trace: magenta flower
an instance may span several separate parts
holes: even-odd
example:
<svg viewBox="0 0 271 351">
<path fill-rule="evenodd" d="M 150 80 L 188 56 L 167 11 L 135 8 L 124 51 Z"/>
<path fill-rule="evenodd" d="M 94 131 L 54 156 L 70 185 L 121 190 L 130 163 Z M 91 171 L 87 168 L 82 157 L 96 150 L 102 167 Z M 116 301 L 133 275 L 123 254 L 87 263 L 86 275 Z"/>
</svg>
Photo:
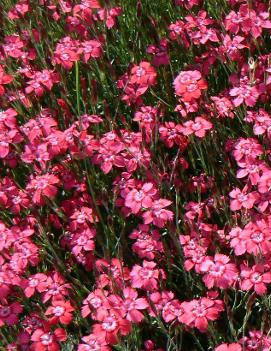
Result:
<svg viewBox="0 0 271 351">
<path fill-rule="evenodd" d="M 196 71 L 182 71 L 175 79 L 173 84 L 174 84 L 175 91 L 176 95 L 180 96 L 183 101 L 189 102 L 196 99 L 200 98 L 201 94 L 201 91 L 207 89 L 207 84 L 205 80 L 203 79 L 201 74 L 199 71 L 195 70 Z"/>
<path fill-rule="evenodd" d="M 237 343 L 233 343 L 229 344 L 224 343 L 220 345 L 215 348 L 215 351 L 242 351 L 242 349 L 241 345 Z"/>
<path fill-rule="evenodd" d="M 184 123 L 182 128 L 182 132 L 184 135 L 188 135 L 195 134 L 197 137 L 202 138 L 205 136 L 207 130 L 209 130 L 213 128 L 213 127 L 212 123 L 208 121 L 204 118 L 200 117 L 196 117 L 195 120 L 196 121 L 188 121 Z"/>
<path fill-rule="evenodd" d="M 236 265 L 230 262 L 230 258 L 228 256 L 221 254 L 217 254 L 212 258 L 207 256 L 200 264 L 200 272 L 204 274 L 203 280 L 208 289 L 212 289 L 213 287 L 217 287 L 223 289 L 230 287 L 236 282 L 238 275 L 238 271 Z"/>
<path fill-rule="evenodd" d="M 151 291 L 159 289 L 158 288 L 158 280 L 161 279 L 165 279 L 165 275 L 163 271 L 163 270 L 156 268 L 157 264 L 155 262 L 151 261 L 147 261 L 143 260 L 143 266 L 138 265 L 134 265 L 130 274 L 133 288 L 141 288 L 145 290 Z"/>
<path fill-rule="evenodd" d="M 196 327 L 201 332 L 206 332 L 208 328 L 208 322 L 218 319 L 220 312 L 224 310 L 223 302 L 220 300 L 213 300 L 204 297 L 197 300 L 193 300 L 188 302 L 187 301 L 180 303 L 183 310 L 183 314 L 180 318 L 180 321 L 190 327 Z"/>
<path fill-rule="evenodd" d="M 157 191 L 152 183 L 144 183 L 142 187 L 137 190 L 138 189 L 133 189 L 126 195 L 125 200 L 125 206 L 126 206 L 131 209 L 132 213 L 137 214 L 140 210 L 144 208 L 148 209 L 152 207 L 153 201 L 155 198 L 156 193 L 157 195 Z"/>
<path fill-rule="evenodd" d="M 271 283 L 271 274 L 270 272 L 266 272 L 264 265 L 258 264 L 251 267 L 251 268 L 245 265 L 241 265 L 241 281 L 240 285 L 241 289 L 246 291 L 249 290 L 254 289 L 255 291 L 258 295 L 262 295 L 266 294 L 267 290 L 267 284 Z"/>
</svg>

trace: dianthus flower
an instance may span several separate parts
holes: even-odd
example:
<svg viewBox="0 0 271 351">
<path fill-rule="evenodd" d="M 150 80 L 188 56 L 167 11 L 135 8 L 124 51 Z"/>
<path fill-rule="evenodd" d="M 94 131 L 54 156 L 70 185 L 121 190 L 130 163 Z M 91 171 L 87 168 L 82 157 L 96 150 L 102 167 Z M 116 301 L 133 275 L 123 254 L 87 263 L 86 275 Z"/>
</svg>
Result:
<svg viewBox="0 0 271 351">
<path fill-rule="evenodd" d="M 241 345 L 237 343 L 233 343 L 229 344 L 224 343 L 220 345 L 215 348 L 215 351 L 242 351 L 242 349 Z"/>
<path fill-rule="evenodd" d="M 28 277 L 27 279 L 23 281 L 22 286 L 25 296 L 29 298 L 30 297 L 34 295 L 35 291 L 41 292 L 48 287 L 47 286 L 47 275 L 46 275 L 42 273 L 37 273 L 33 275 Z"/>
<path fill-rule="evenodd" d="M 83 305 L 81 310 L 81 314 L 83 318 L 84 318 L 91 314 L 92 313 L 94 319 L 101 320 L 103 317 L 107 312 L 108 307 L 107 298 L 108 292 L 105 290 L 100 289 L 96 289 L 88 295 L 86 299 L 83 300 Z"/>
<path fill-rule="evenodd" d="M 203 280 L 208 289 L 215 287 L 222 288 L 220 289 L 225 289 L 232 286 L 235 282 L 237 280 L 238 274 L 237 268 L 235 264 L 230 263 L 230 259 L 228 256 L 221 254 L 215 254 L 214 258 L 210 257 L 206 257 L 200 265 L 200 272 L 205 274 Z"/>
<path fill-rule="evenodd" d="M 233 102 L 234 106 L 237 107 L 244 103 L 249 107 L 253 107 L 256 103 L 260 95 L 260 93 L 257 87 L 255 86 L 251 86 L 247 84 L 244 84 L 239 87 L 234 88 L 230 90 L 230 96 L 234 97 Z"/>
<path fill-rule="evenodd" d="M 61 299 L 62 300 L 54 300 L 52 301 L 52 305 L 48 307 L 44 314 L 47 316 L 51 316 L 49 320 L 50 323 L 53 324 L 61 323 L 66 325 L 71 323 L 73 316 L 72 318 L 72 313 L 74 309 L 71 304 L 70 301 L 66 301 Z"/>
<path fill-rule="evenodd" d="M 249 336 L 246 336 L 240 339 L 239 342 L 244 349 L 251 351 L 257 350 L 266 351 L 270 351 L 271 344 L 271 340 L 270 336 L 264 335 L 262 331 L 258 330 L 252 330 L 250 331 L 249 332 Z"/>
<path fill-rule="evenodd" d="M 89 334 L 91 335 L 84 336 L 81 340 L 85 343 L 83 344 L 79 344 L 78 347 L 77 351 L 109 351 L 113 350 L 109 347 L 107 342 L 104 340 L 103 336 L 96 335 L 94 334 Z"/>
<path fill-rule="evenodd" d="M 65 330 L 61 328 L 57 328 L 52 332 L 48 330 L 43 329 L 39 329 L 35 330 L 31 337 L 31 341 L 33 341 L 32 348 L 35 351 L 59 351 L 60 347 L 59 342 L 65 341 L 67 339 L 67 335 Z"/>
<path fill-rule="evenodd" d="M 46 69 L 42 71 L 37 71 L 30 74 L 27 77 L 31 79 L 27 82 L 28 87 L 25 90 L 26 93 L 29 94 L 33 92 L 38 96 L 42 96 L 45 88 L 50 91 L 53 87 L 54 84 L 59 82 L 59 75 L 52 70 L 48 70 Z"/>
<path fill-rule="evenodd" d="M 267 284 L 271 283 L 271 274 L 270 272 L 266 272 L 264 265 L 258 264 L 251 267 L 251 268 L 246 265 L 242 265 L 241 268 L 241 281 L 240 285 L 241 289 L 247 291 L 252 289 L 256 290 L 255 291 L 258 295 L 262 295 L 266 294 L 267 290 Z"/>
<path fill-rule="evenodd" d="M 156 268 L 157 266 L 156 262 L 151 261 L 147 261 L 143 260 L 143 266 L 138 265 L 134 265 L 130 274 L 133 288 L 141 288 L 146 290 L 149 291 L 157 290 L 158 288 L 158 283 L 159 279 L 165 279 L 165 274 L 163 270 L 161 269 Z"/>
<path fill-rule="evenodd" d="M 241 209 L 242 208 L 249 209 L 253 208 L 253 207 L 255 203 L 259 198 L 259 194 L 256 192 L 247 193 L 247 187 L 245 187 L 245 188 L 241 190 L 238 188 L 236 188 L 229 193 L 230 198 L 231 196 L 230 208 L 232 211 L 236 211 Z"/>
<path fill-rule="evenodd" d="M 84 62 L 87 63 L 90 59 L 91 58 L 99 58 L 102 54 L 102 49 L 101 44 L 99 41 L 95 40 L 87 40 L 89 41 L 84 41 L 80 44 L 81 46 L 84 58 Z"/>
<path fill-rule="evenodd" d="M 119 334 L 124 336 L 129 334 L 131 331 L 131 322 L 126 319 L 124 319 L 117 315 L 108 313 L 102 320 L 101 323 L 93 325 L 93 334 L 98 338 L 111 345 L 114 345 L 118 343 L 118 336 Z"/>
<path fill-rule="evenodd" d="M 234 227 L 229 233 L 228 238 L 230 241 L 230 247 L 234 249 L 234 253 L 238 256 L 244 254 L 246 251 L 246 243 L 243 239 L 242 234 L 242 229 L 239 227 Z"/>
<path fill-rule="evenodd" d="M 6 74 L 4 70 L 2 65 L 0 65 L 0 96 L 2 96 L 5 92 L 4 84 L 5 85 L 6 85 L 12 82 L 13 81 L 13 77 L 10 75 Z"/>
<path fill-rule="evenodd" d="M 63 299 L 64 296 L 68 296 L 69 295 L 69 291 L 67 290 L 71 288 L 71 285 L 65 282 L 62 276 L 57 272 L 54 273 L 48 277 L 46 283 L 41 286 L 39 286 L 39 292 L 42 292 L 42 298 L 43 304 L 51 299 L 54 300 L 52 301 Z"/>
<path fill-rule="evenodd" d="M 270 254 L 271 250 L 271 229 L 269 224 L 264 220 L 258 220 L 255 222 L 249 222 L 245 227 L 241 233 L 241 239 L 245 242 L 246 246 L 246 252 L 256 255 L 265 255 Z"/>
<path fill-rule="evenodd" d="M 173 122 L 165 122 L 164 124 L 159 126 L 159 132 L 161 140 L 163 140 L 166 145 L 166 146 L 170 148 L 174 146 L 174 144 L 179 145 L 181 146 L 184 141 L 184 138 L 182 134 L 183 129 L 181 125 L 180 124 L 176 124 Z"/>
<path fill-rule="evenodd" d="M 37 177 L 31 179 L 26 188 L 26 190 L 30 191 L 33 195 L 32 199 L 34 203 L 40 205 L 44 203 L 43 198 L 43 196 L 47 197 L 50 199 L 56 198 L 55 197 L 57 193 L 57 187 L 56 187 L 60 182 L 59 178 L 54 175 L 50 174 L 44 174 L 46 175 L 36 176 Z"/>
<path fill-rule="evenodd" d="M 248 164 L 252 164 L 259 156 L 263 154 L 264 151 L 262 146 L 256 139 L 252 138 L 240 138 L 235 144 L 234 146 L 233 155 L 238 164 L 244 163 Z"/>
<path fill-rule="evenodd" d="M 144 224 L 148 224 L 152 223 L 158 227 L 163 228 L 168 221 L 172 221 L 174 216 L 173 212 L 169 210 L 167 210 L 164 208 L 170 206 L 172 202 L 170 200 L 164 199 L 159 199 L 154 201 L 153 202 L 153 203 L 150 210 L 145 211 L 142 216 L 144 220 Z"/>
<path fill-rule="evenodd" d="M 147 52 L 154 55 L 153 61 L 153 65 L 157 67 L 158 67 L 162 65 L 169 65 L 170 63 L 170 61 L 169 56 L 167 52 L 168 41 L 165 39 L 161 39 L 159 44 L 158 46 L 152 45 L 151 45 L 147 47 Z"/>
<path fill-rule="evenodd" d="M 107 285 L 112 286 L 117 285 L 115 286 L 123 287 L 123 286 L 125 282 L 126 281 L 130 279 L 130 272 L 128 268 L 124 266 L 124 263 L 120 261 L 120 260 L 116 258 L 111 258 L 113 259 L 109 262 L 103 259 L 96 260 L 96 264 L 95 262 L 97 268 L 100 273 L 100 275 L 98 279 L 98 283 L 99 287 L 104 287 Z"/>
<path fill-rule="evenodd" d="M 64 69 L 70 70 L 73 66 L 74 62 L 79 61 L 82 50 L 79 46 L 79 42 L 75 40 L 74 40 L 67 36 L 67 37 L 62 38 L 57 45 L 54 54 L 54 59 L 53 59 L 56 64 L 60 64 L 62 65 Z"/>
<path fill-rule="evenodd" d="M 157 193 L 157 190 L 152 183 L 145 183 L 138 189 L 133 189 L 129 192 L 127 194 L 125 198 L 125 206 L 131 209 L 131 210 L 133 214 L 137 214 L 142 208 L 144 208 L 148 209 L 152 207 L 153 201 L 154 200 Z"/>
<path fill-rule="evenodd" d="M 188 302 L 186 301 L 182 302 L 181 305 L 183 312 L 182 316 L 180 317 L 180 321 L 190 327 L 195 327 L 202 332 L 206 332 L 208 328 L 208 322 L 209 320 L 213 321 L 218 319 L 220 312 L 224 310 L 223 301 L 219 300 L 214 300 L 204 297 L 197 300 L 193 300 Z"/>
<path fill-rule="evenodd" d="M 206 120 L 205 118 L 201 117 L 197 117 L 196 116 L 195 121 L 188 121 L 183 124 L 182 128 L 182 132 L 184 135 L 188 135 L 195 134 L 197 137 L 202 138 L 206 135 L 206 131 L 212 129 L 213 127 L 212 123 Z"/>
<path fill-rule="evenodd" d="M 19 319 L 18 316 L 23 310 L 23 308 L 21 304 L 17 302 L 12 302 L 11 304 L 5 303 L 0 304 L 0 327 L 4 326 L 5 324 L 9 326 L 11 326 L 17 324 Z"/>
<path fill-rule="evenodd" d="M 112 295 L 108 297 L 108 301 L 112 309 L 119 314 L 124 318 L 125 318 L 131 322 L 139 324 L 143 320 L 144 316 L 141 311 L 146 309 L 150 306 L 145 298 L 139 298 L 136 290 L 129 287 L 123 289 L 123 300 L 117 295 Z"/>
<path fill-rule="evenodd" d="M 139 229 L 135 229 L 128 237 L 137 241 L 132 245 L 132 250 L 141 258 L 146 258 L 150 260 L 154 260 L 158 253 L 160 253 L 164 252 L 164 248 L 162 243 L 160 240 L 160 235 L 158 231 L 156 230 L 150 230 L 148 225 L 139 225 Z"/>
<path fill-rule="evenodd" d="M 173 84 L 174 84 L 175 91 L 176 95 L 180 96 L 182 100 L 186 101 L 187 102 L 198 99 L 201 95 L 201 91 L 207 89 L 207 84 L 205 80 L 203 79 L 201 74 L 199 71 L 195 70 L 196 71 L 182 71 L 175 79 Z"/>
<path fill-rule="evenodd" d="M 150 63 L 146 61 L 142 61 L 138 66 L 134 66 L 131 70 L 131 72 L 130 83 L 134 84 L 138 84 L 140 86 L 151 86 L 156 84 L 156 80 L 157 74 L 155 70 L 151 65 Z"/>
</svg>

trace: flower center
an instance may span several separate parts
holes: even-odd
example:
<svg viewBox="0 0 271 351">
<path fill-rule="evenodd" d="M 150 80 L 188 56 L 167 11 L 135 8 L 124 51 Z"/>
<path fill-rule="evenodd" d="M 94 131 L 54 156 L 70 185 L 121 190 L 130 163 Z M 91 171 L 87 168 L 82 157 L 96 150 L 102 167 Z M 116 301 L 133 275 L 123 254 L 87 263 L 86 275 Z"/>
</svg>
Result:
<svg viewBox="0 0 271 351">
<path fill-rule="evenodd" d="M 261 243 L 264 239 L 263 233 L 259 232 L 256 232 L 251 235 L 251 239 L 256 243 Z"/>
<path fill-rule="evenodd" d="M 141 190 L 139 191 L 135 194 L 135 200 L 137 201 L 141 201 L 144 196 L 144 194 Z"/>
<path fill-rule="evenodd" d="M 152 271 L 146 268 L 142 268 L 142 269 L 139 274 L 140 274 L 141 277 L 145 279 L 148 279 L 152 277 L 153 273 Z"/>
<path fill-rule="evenodd" d="M 10 315 L 11 310 L 9 306 L 5 306 L 7 307 L 1 307 L 0 310 L 0 316 L 5 318 L 6 317 Z"/>
<path fill-rule="evenodd" d="M 54 315 L 58 317 L 63 315 L 65 310 L 63 306 L 56 306 L 53 311 Z"/>
<path fill-rule="evenodd" d="M 113 318 L 111 317 L 107 317 L 109 318 L 106 318 L 104 322 L 102 324 L 102 328 L 105 330 L 110 332 L 115 330 L 117 326 L 117 321 Z"/>
<path fill-rule="evenodd" d="M 192 92 L 196 90 L 197 90 L 198 87 L 197 84 L 191 84 L 187 87 L 187 91 L 190 92 Z"/>
<path fill-rule="evenodd" d="M 101 299 L 98 297 L 93 297 L 95 298 L 91 299 L 90 304 L 95 308 L 97 308 L 101 306 Z"/>
<path fill-rule="evenodd" d="M 145 69 L 144 70 L 141 66 L 140 68 L 138 68 L 136 72 L 136 76 L 139 77 L 144 76 L 146 72 Z"/>
<path fill-rule="evenodd" d="M 47 333 L 45 334 L 43 334 L 40 338 L 42 344 L 48 346 L 46 345 L 50 345 L 52 343 L 53 339 L 51 335 Z"/>
</svg>

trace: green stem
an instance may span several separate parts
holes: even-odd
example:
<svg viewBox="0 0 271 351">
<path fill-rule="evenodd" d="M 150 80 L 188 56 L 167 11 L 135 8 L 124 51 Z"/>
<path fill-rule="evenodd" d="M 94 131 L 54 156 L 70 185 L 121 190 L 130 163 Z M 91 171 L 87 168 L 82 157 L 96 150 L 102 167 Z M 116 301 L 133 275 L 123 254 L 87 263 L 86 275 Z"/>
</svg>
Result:
<svg viewBox="0 0 271 351">
<path fill-rule="evenodd" d="M 79 88 L 80 90 L 79 75 L 79 65 L 77 60 L 75 63 L 75 67 L 76 83 L 76 91 L 77 107 L 77 113 L 79 117 L 80 115 L 80 92 Z"/>
</svg>

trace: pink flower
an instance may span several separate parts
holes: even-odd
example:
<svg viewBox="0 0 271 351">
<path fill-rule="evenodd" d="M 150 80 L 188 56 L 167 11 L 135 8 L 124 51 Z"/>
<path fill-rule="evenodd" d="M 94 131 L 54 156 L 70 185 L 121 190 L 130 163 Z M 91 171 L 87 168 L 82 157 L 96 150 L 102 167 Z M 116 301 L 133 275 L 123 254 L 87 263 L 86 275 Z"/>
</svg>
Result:
<svg viewBox="0 0 271 351">
<path fill-rule="evenodd" d="M 247 193 L 247 187 L 245 187 L 242 191 L 238 188 L 236 188 L 229 193 L 230 197 L 234 200 L 231 200 L 230 207 L 232 211 L 236 211 L 241 209 L 242 207 L 246 209 L 251 209 L 259 198 L 259 194 L 256 192 Z"/>
<path fill-rule="evenodd" d="M 3 46 L 4 51 L 6 55 L 11 57 L 14 58 L 19 58 L 23 56 L 24 54 L 23 50 L 22 50 L 25 46 L 24 42 L 21 40 L 19 35 L 13 34 L 15 35 L 6 36 L 5 38 L 5 42 L 6 42 Z"/>
<path fill-rule="evenodd" d="M 263 154 L 264 151 L 262 146 L 258 141 L 257 139 L 251 138 L 240 138 L 235 144 L 234 146 L 233 155 L 238 164 L 246 163 L 247 164 L 251 164 L 258 159 L 259 156 Z"/>
<path fill-rule="evenodd" d="M 205 80 L 203 79 L 201 74 L 199 71 L 195 70 L 196 71 L 182 71 L 175 79 L 173 84 L 174 84 L 175 91 L 176 95 L 180 96 L 184 101 L 189 102 L 198 99 L 201 95 L 201 91 L 207 89 L 207 84 Z"/>
<path fill-rule="evenodd" d="M 98 285 L 103 288 L 107 285 L 112 286 L 116 286 L 123 287 L 126 281 L 130 280 L 130 272 L 128 268 L 124 266 L 123 262 L 116 258 L 111 258 L 113 259 L 109 262 L 103 259 L 100 259 L 96 260 L 96 267 L 100 274 L 98 278 Z"/>
<path fill-rule="evenodd" d="M 86 299 L 83 300 L 83 305 L 81 310 L 81 314 L 83 318 L 87 317 L 89 314 L 93 313 L 93 318 L 100 320 L 101 320 L 106 313 L 107 311 L 107 291 L 105 290 L 100 289 L 96 289 L 88 295 Z"/>
<path fill-rule="evenodd" d="M 246 243 L 243 239 L 242 234 L 242 229 L 239 227 L 234 227 L 230 232 L 228 237 L 230 240 L 230 248 L 231 246 L 234 250 L 235 255 L 239 256 L 245 253 L 247 248 L 246 247 Z"/>
<path fill-rule="evenodd" d="M 17 324 L 19 319 L 18 316 L 23 310 L 23 308 L 21 304 L 17 302 L 14 302 L 10 304 L 4 303 L 0 304 L 0 327 L 4 326 L 5 324 L 9 326 L 11 326 Z"/>
<path fill-rule="evenodd" d="M 96 234 L 94 229 L 92 228 L 86 228 L 81 231 L 73 236 L 71 242 L 72 247 L 72 251 L 74 255 L 78 255 L 82 252 L 87 251 L 93 251 L 95 247 L 95 243 L 93 239 L 94 238 Z"/>
<path fill-rule="evenodd" d="M 270 254 L 271 250 L 271 229 L 269 223 L 263 219 L 255 222 L 249 222 L 245 227 L 241 233 L 241 237 L 246 243 L 246 252 L 256 255 L 265 255 Z"/>
<path fill-rule="evenodd" d="M 205 135 L 207 130 L 212 129 L 213 127 L 212 123 L 201 117 L 197 117 L 196 116 L 195 121 L 188 121 L 184 123 L 182 129 L 182 133 L 185 135 L 189 135 L 194 134 L 200 138 L 203 138 Z"/>
<path fill-rule="evenodd" d="M 154 198 L 157 193 L 157 190 L 152 183 L 144 183 L 142 187 L 137 190 L 138 189 L 133 189 L 126 195 L 125 200 L 125 206 L 131 209 L 131 210 L 133 214 L 137 214 L 140 210 L 144 208 L 148 208 L 152 207 L 153 201 Z"/>
<path fill-rule="evenodd" d="M 230 96 L 235 97 L 233 100 L 234 105 L 237 107 L 241 105 L 244 101 L 247 106 L 252 107 L 256 104 L 257 100 L 260 95 L 260 93 L 257 87 L 256 86 L 244 85 L 239 86 L 241 87 L 237 87 L 230 90 Z"/>
<path fill-rule="evenodd" d="M 31 337 L 31 341 L 33 341 L 32 347 L 34 351 L 59 351 L 60 349 L 59 342 L 65 341 L 67 339 L 67 335 L 65 330 L 61 328 L 57 328 L 53 332 L 43 329 L 39 329 L 35 330 Z"/>
<path fill-rule="evenodd" d="M 89 229 L 89 225 L 98 222 L 98 219 L 93 210 L 94 209 L 87 207 L 83 206 L 79 209 L 74 211 L 74 212 L 71 216 L 70 215 L 71 223 L 70 227 L 72 231 L 75 231 L 79 229 L 84 230 L 82 229 Z M 94 237 L 95 235 L 93 231 L 94 230 L 88 230 L 90 231 L 83 233 L 89 236 L 89 238 Z"/>
<path fill-rule="evenodd" d="M 176 124 L 173 122 L 165 122 L 165 124 L 159 126 L 159 133 L 162 140 L 165 142 L 166 146 L 170 148 L 174 146 L 174 144 L 179 145 L 181 146 L 184 142 L 184 138 L 182 134 L 183 130 L 182 126 L 180 124 Z"/>
<path fill-rule="evenodd" d="M 116 18 L 122 14 L 122 8 L 120 7 L 114 7 L 109 10 L 105 8 L 100 8 L 102 9 L 98 10 L 98 15 L 100 19 L 100 20 L 104 21 L 108 29 L 109 29 L 115 26 L 116 22 Z M 94 1 L 96 2 L 98 1 Z M 92 1 L 94 2 L 93 0 Z"/>
<path fill-rule="evenodd" d="M 260 178 L 258 182 L 258 191 L 262 194 L 269 192 L 271 189 L 271 172 L 270 170 L 266 170 Z"/>
<path fill-rule="evenodd" d="M 130 274 L 133 288 L 141 288 L 146 290 L 149 291 L 157 290 L 158 288 L 158 280 L 161 279 L 165 279 L 165 275 L 163 270 L 161 269 L 156 268 L 156 263 L 152 261 L 147 261 L 143 260 L 143 266 L 138 265 L 134 265 Z"/>
<path fill-rule="evenodd" d="M 54 175 L 50 174 L 44 174 L 46 175 L 36 176 L 37 177 L 31 179 L 26 188 L 26 190 L 30 191 L 32 193 L 33 197 L 33 202 L 40 205 L 44 203 L 44 201 L 43 197 L 47 197 L 51 199 L 55 197 L 57 193 L 57 189 L 56 184 L 57 186 L 60 182 L 59 178 Z"/>
<path fill-rule="evenodd" d="M 23 282 L 22 286 L 24 290 L 25 296 L 29 298 L 29 297 L 33 296 L 36 290 L 39 291 L 37 292 L 43 291 L 43 287 L 47 285 L 47 275 L 46 275 L 42 273 L 38 273 L 36 274 L 31 276 L 26 280 Z"/>
<path fill-rule="evenodd" d="M 89 41 L 84 41 L 80 44 L 82 45 L 81 47 L 83 52 L 84 58 L 84 62 L 86 63 L 88 62 L 90 58 L 99 58 L 102 54 L 102 50 L 101 43 L 96 40 L 87 40 Z"/>
<path fill-rule="evenodd" d="M 158 227 L 163 228 L 168 221 L 172 221 L 174 215 L 172 211 L 164 209 L 166 208 L 164 207 L 168 207 L 172 202 L 166 199 L 160 199 L 153 201 L 153 203 L 151 209 L 145 212 L 144 212 L 142 216 L 144 220 L 144 224 L 148 224 L 152 223 Z"/>
<path fill-rule="evenodd" d="M 8 18 L 12 20 L 17 19 L 21 18 L 19 17 L 24 17 L 24 15 L 28 12 L 29 12 L 30 7 L 26 0 L 22 0 L 18 2 L 17 3 L 14 7 L 12 7 L 8 13 Z"/>
<path fill-rule="evenodd" d="M 234 118 L 234 114 L 233 111 L 234 107 L 231 101 L 226 97 L 224 97 L 212 96 L 211 98 L 214 103 L 214 107 L 215 107 L 219 116 L 219 117 L 223 117 Z"/>
<path fill-rule="evenodd" d="M 240 344 L 236 343 L 226 344 L 224 343 L 215 348 L 215 351 L 242 351 L 242 348 Z"/>
<path fill-rule="evenodd" d="M 251 267 L 251 268 L 246 265 L 242 265 L 241 268 L 241 281 L 240 285 L 241 289 L 246 291 L 249 290 L 254 289 L 255 291 L 258 295 L 262 295 L 266 294 L 267 290 L 266 284 L 271 283 L 271 273 L 269 272 L 265 272 L 265 268 L 264 265 L 258 264 Z"/>
<path fill-rule="evenodd" d="M 114 310 L 120 314 L 124 318 L 125 318 L 131 322 L 139 324 L 143 320 L 144 316 L 140 310 L 148 309 L 149 305 L 145 298 L 138 298 L 138 294 L 136 290 L 129 287 L 123 289 L 123 300 L 120 299 L 118 295 L 111 295 L 108 299 L 108 301 Z"/>
<path fill-rule="evenodd" d="M 223 303 L 221 300 L 214 300 L 204 297 L 197 300 L 193 300 L 188 302 L 187 301 L 180 303 L 183 310 L 182 316 L 180 317 L 180 321 L 190 327 L 195 327 L 202 332 L 206 332 L 208 328 L 208 322 L 209 320 L 213 321 L 217 319 L 220 313 L 220 312 L 224 310 Z"/>
<path fill-rule="evenodd" d="M 213 287 L 217 287 L 223 289 L 230 287 L 234 284 L 238 276 L 238 272 L 235 264 L 229 263 L 231 259 L 227 256 L 222 254 L 215 254 L 214 258 L 206 257 L 200 265 L 200 272 L 205 274 L 203 280 L 208 289 L 212 289 Z"/>
<path fill-rule="evenodd" d="M 271 343 L 271 338 L 263 333 L 261 330 L 250 330 L 249 332 L 249 336 L 246 336 L 240 339 L 239 342 L 242 346 L 242 349 L 249 350 L 253 350 L 270 351 Z"/>
<path fill-rule="evenodd" d="M 159 44 L 158 46 L 152 45 L 148 46 L 146 51 L 149 53 L 154 55 L 153 61 L 153 65 L 157 67 L 158 67 L 162 65 L 169 65 L 170 63 L 169 54 L 168 56 L 167 49 L 168 43 L 166 39 L 161 39 Z"/>
<path fill-rule="evenodd" d="M 237 60 L 241 58 L 240 50 L 245 49 L 243 48 L 248 48 L 248 46 L 243 44 L 242 42 L 246 39 L 245 38 L 241 36 L 234 36 L 232 40 L 229 35 L 226 35 L 223 40 L 223 42 L 225 49 L 226 53 L 229 55 L 230 59 L 238 61 Z"/>
<path fill-rule="evenodd" d="M 70 70 L 73 66 L 74 62 L 79 61 L 80 57 L 80 54 L 82 50 L 79 48 L 79 44 L 78 41 L 72 39 L 68 36 L 63 38 L 62 38 L 57 45 L 54 54 L 54 59 L 53 59 L 56 64 L 60 64 L 62 65 L 64 69 Z"/>
<path fill-rule="evenodd" d="M 48 277 L 46 282 L 39 283 L 38 290 L 40 292 L 42 292 L 42 299 L 43 303 L 47 302 L 48 301 L 52 298 L 53 302 L 55 300 L 60 300 L 69 295 L 69 290 L 67 290 L 71 288 L 71 285 L 65 282 L 62 276 L 57 272 L 55 272 L 50 276 Z"/>
<path fill-rule="evenodd" d="M 5 85 L 6 85 L 12 82 L 13 81 L 13 77 L 12 76 L 5 73 L 3 68 L 1 64 L 0 66 L 0 96 L 2 96 L 5 92 L 4 84 Z"/>
<path fill-rule="evenodd" d="M 253 161 L 253 163 L 239 163 L 239 166 L 243 168 L 239 168 L 237 172 L 237 178 L 241 179 L 247 177 L 249 177 L 248 178 L 252 185 L 257 185 L 260 179 L 262 172 L 264 172 L 268 169 L 264 162 Z"/>
<path fill-rule="evenodd" d="M 145 225 L 139 225 L 139 229 L 138 230 L 136 229 L 130 234 L 129 238 L 137 240 L 136 241 L 132 246 L 132 250 L 141 258 L 146 258 L 150 260 L 154 260 L 157 255 L 164 252 L 164 248 L 162 242 L 159 240 L 161 239 L 158 230 L 150 230 L 149 226 Z"/>
<path fill-rule="evenodd" d="M 52 302 L 52 306 L 48 307 L 44 314 L 47 316 L 51 316 L 50 321 L 51 324 L 54 324 L 61 323 L 66 325 L 71 323 L 72 319 L 72 313 L 74 309 L 69 301 L 61 300 L 53 300 Z"/>
<path fill-rule="evenodd" d="M 103 318 L 101 322 L 101 323 L 93 325 L 93 334 L 98 338 L 111 345 L 114 345 L 118 343 L 118 334 L 122 335 L 124 336 L 129 334 L 131 330 L 131 322 L 118 316 L 114 314 L 109 314 L 108 312 L 108 315 Z"/>
<path fill-rule="evenodd" d="M 44 94 L 44 90 L 45 88 L 50 91 L 53 87 L 54 84 L 59 82 L 59 75 L 52 70 L 46 70 L 46 69 L 42 71 L 37 71 L 28 75 L 28 78 L 32 78 L 28 81 L 27 82 L 28 86 L 25 90 L 26 93 L 29 94 L 33 92 L 38 96 L 42 96 Z"/>
<path fill-rule="evenodd" d="M 183 313 L 183 311 L 181 303 L 176 299 L 170 301 L 165 304 L 162 310 L 162 314 L 163 318 L 167 323 L 171 322 L 176 319 L 178 319 L 179 322 Z"/>
<path fill-rule="evenodd" d="M 103 338 L 98 336 L 94 334 L 89 334 L 91 335 L 85 336 L 82 339 L 83 342 L 84 340 L 84 344 L 79 344 L 78 347 L 77 351 L 95 351 L 93 350 L 100 351 L 109 351 L 113 350 L 108 346 L 108 344 Z"/>
<path fill-rule="evenodd" d="M 146 61 L 142 61 L 138 66 L 134 66 L 131 70 L 131 74 L 130 83 L 134 84 L 151 86 L 156 84 L 156 80 L 157 74 L 155 70 L 151 65 L 150 63 Z"/>
</svg>

